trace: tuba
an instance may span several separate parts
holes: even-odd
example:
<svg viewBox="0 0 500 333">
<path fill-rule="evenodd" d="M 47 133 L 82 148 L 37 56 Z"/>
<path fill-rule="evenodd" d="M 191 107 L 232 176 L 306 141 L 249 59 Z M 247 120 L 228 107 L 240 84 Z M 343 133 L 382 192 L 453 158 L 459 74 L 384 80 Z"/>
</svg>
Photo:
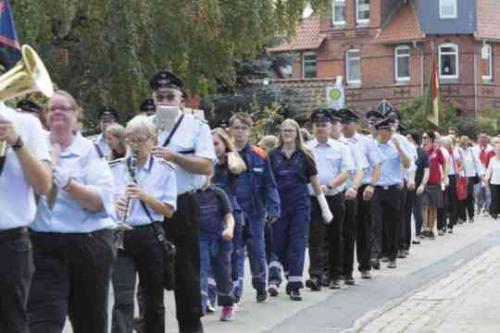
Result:
<svg viewBox="0 0 500 333">
<path fill-rule="evenodd" d="M 40 92 L 47 97 L 51 97 L 54 91 L 53 84 L 46 68 L 36 52 L 29 45 L 23 45 L 21 49 L 21 60 L 12 68 L 4 74 L 0 76 L 0 101 L 4 101 L 33 92 Z M 7 145 L 6 141 L 0 141 L 0 174 L 2 172 L 6 157 Z"/>
</svg>

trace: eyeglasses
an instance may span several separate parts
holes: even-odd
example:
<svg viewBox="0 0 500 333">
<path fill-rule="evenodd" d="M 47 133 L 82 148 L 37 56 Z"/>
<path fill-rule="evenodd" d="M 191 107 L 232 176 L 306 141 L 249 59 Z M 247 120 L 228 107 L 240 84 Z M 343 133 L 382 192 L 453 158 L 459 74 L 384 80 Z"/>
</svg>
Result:
<svg viewBox="0 0 500 333">
<path fill-rule="evenodd" d="M 294 129 L 284 129 L 280 130 L 282 133 L 296 133 L 296 130 Z"/>
</svg>

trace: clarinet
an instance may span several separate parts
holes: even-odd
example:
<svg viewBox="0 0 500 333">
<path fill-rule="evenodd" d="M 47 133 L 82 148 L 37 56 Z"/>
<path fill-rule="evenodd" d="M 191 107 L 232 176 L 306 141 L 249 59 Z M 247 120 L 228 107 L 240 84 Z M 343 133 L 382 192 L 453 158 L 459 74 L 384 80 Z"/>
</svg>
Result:
<svg viewBox="0 0 500 333">
<path fill-rule="evenodd" d="M 136 180 L 136 176 L 138 165 L 137 157 L 137 153 L 136 151 L 132 151 L 130 158 L 128 162 L 128 181 L 129 183 L 134 182 L 135 184 Z M 126 207 L 124 214 L 123 214 L 121 223 L 126 224 L 127 219 L 130 208 L 131 200 L 130 198 L 127 198 Z"/>
<path fill-rule="evenodd" d="M 137 151 L 132 151 L 129 160 L 127 161 L 128 177 L 128 183 L 135 182 L 136 180 L 136 175 L 138 166 L 137 155 Z M 121 220 L 117 225 L 119 230 L 129 230 L 133 229 L 127 224 L 128 215 L 130 210 L 131 202 L 131 198 L 127 198 L 125 210 L 122 216 Z"/>
</svg>

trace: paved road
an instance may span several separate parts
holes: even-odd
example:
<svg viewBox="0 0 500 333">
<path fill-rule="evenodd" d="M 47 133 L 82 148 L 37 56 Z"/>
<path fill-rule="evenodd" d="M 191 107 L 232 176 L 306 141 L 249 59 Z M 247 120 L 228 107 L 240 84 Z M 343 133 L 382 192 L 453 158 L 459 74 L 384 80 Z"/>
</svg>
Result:
<svg viewBox="0 0 500 333">
<path fill-rule="evenodd" d="M 358 285 L 335 291 L 324 289 L 320 292 L 304 291 L 304 302 L 293 302 L 283 293 L 263 304 L 257 304 L 247 275 L 245 290 L 240 308 L 233 321 L 228 323 L 218 321 L 219 313 L 204 317 L 205 332 L 211 333 L 238 332 L 276 332 L 280 333 L 305 332 L 344 332 L 365 330 L 363 332 L 396 331 L 421 332 L 422 326 L 413 329 L 409 323 L 416 321 L 420 323 L 434 323 L 426 332 L 457 332 L 456 327 L 451 324 L 451 319 L 462 318 L 461 333 L 465 327 L 474 326 L 472 317 L 456 311 L 446 312 L 450 307 L 460 308 L 459 303 L 467 303 L 472 310 L 475 306 L 482 311 L 484 307 L 477 306 L 482 300 L 468 296 L 475 287 L 482 284 L 479 276 L 484 270 L 491 272 L 483 280 L 495 275 L 488 268 L 500 255 L 500 221 L 494 221 L 489 218 L 481 217 L 473 224 L 465 224 L 457 227 L 455 233 L 413 246 L 409 257 L 398 261 L 398 268 L 392 271 L 384 267 L 379 271 L 375 271 L 373 280 L 356 279 Z M 167 316 L 167 332 L 177 332 L 172 294 L 167 294 L 166 298 Z M 425 317 L 427 310 L 437 313 L 440 317 Z M 499 328 L 489 332 L 500 332 L 500 323 L 490 321 L 490 325 L 498 324 Z M 435 304 L 434 295 L 443 299 L 439 305 Z M 496 260 L 496 268 L 500 277 L 500 260 Z M 417 309 L 409 311 L 416 302 L 418 303 Z M 424 316 L 424 319 L 415 320 L 415 316 Z M 459 278 L 464 274 L 471 279 Z M 479 262 L 484 269 L 476 268 Z M 495 306 L 496 315 L 500 306 Z M 392 330 L 393 325 L 401 330 Z M 490 283 L 491 289 L 496 284 Z M 392 322 L 397 318 L 397 325 Z M 500 278 L 495 280 L 497 286 Z M 406 314 L 402 319 L 401 312 Z M 485 314 L 485 322 L 489 320 Z M 69 328 L 64 332 L 72 332 Z M 423 301 L 421 292 L 425 296 Z"/>
</svg>

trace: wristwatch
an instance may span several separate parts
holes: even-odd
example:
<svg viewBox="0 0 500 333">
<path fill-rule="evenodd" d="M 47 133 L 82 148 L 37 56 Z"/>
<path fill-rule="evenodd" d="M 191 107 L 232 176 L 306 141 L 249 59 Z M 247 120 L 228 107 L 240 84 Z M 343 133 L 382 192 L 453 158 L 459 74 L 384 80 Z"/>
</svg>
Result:
<svg viewBox="0 0 500 333">
<path fill-rule="evenodd" d="M 23 141 L 21 136 L 19 135 L 17 140 L 11 145 L 11 148 L 15 151 L 19 150 L 20 149 L 24 146 L 24 141 Z"/>
</svg>

